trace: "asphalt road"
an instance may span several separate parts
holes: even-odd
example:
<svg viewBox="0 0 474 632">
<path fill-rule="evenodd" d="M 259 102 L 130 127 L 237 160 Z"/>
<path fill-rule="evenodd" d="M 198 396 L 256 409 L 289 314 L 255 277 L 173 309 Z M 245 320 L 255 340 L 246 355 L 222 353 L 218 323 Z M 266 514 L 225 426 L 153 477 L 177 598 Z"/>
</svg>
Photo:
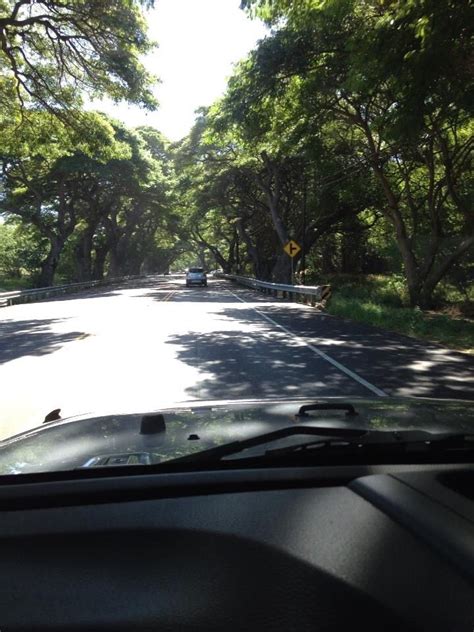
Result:
<svg viewBox="0 0 474 632">
<path fill-rule="evenodd" d="M 39 424 L 51 409 L 61 408 L 63 416 L 95 412 L 153 410 L 172 403 L 194 400 L 250 399 L 304 397 L 310 401 L 325 396 L 363 397 L 393 395 L 474 399 L 474 357 L 377 329 L 333 317 L 306 306 L 267 297 L 224 281 L 210 278 L 208 288 L 185 288 L 183 277 L 152 277 L 120 287 L 92 290 L 54 300 L 3 308 L 0 312 L 0 439 Z"/>
</svg>

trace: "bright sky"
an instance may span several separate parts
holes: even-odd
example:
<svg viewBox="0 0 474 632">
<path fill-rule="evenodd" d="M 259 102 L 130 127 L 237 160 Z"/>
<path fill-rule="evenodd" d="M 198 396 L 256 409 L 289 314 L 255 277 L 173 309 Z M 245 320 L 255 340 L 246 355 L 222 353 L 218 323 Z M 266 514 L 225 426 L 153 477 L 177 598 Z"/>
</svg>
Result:
<svg viewBox="0 0 474 632">
<path fill-rule="evenodd" d="M 156 113 L 148 113 L 135 106 L 115 105 L 108 101 L 94 102 L 93 107 L 102 110 L 132 126 L 145 124 L 155 126 L 173 141 L 178 140 L 186 135 L 192 126 L 196 108 L 209 105 L 224 92 L 227 78 L 232 74 L 232 65 L 243 58 L 267 32 L 263 24 L 256 20 L 250 20 L 239 8 L 240 0 L 155 0 L 155 10 L 148 12 L 150 36 L 160 47 L 145 60 L 147 68 L 162 79 L 154 91 L 161 105 Z"/>
</svg>

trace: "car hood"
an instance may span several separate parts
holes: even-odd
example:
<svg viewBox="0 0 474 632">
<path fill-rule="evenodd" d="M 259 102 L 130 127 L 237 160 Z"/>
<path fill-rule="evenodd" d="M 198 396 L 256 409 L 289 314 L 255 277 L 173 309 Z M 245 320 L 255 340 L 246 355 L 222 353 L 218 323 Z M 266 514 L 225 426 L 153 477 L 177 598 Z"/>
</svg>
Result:
<svg viewBox="0 0 474 632">
<path fill-rule="evenodd" d="M 233 441 L 244 439 L 294 424 L 361 428 L 383 430 L 422 430 L 433 432 L 474 433 L 474 407 L 471 401 L 454 400 L 394 398 L 358 399 L 326 398 L 315 400 L 268 401 L 191 402 L 153 412 L 139 412 L 131 414 L 84 415 L 51 422 L 0 442 L 0 475 L 47 471 L 67 470 L 85 467 L 139 463 L 158 463 Z M 305 418 L 296 417 L 301 404 L 316 403 L 352 403 L 358 416 L 347 417 L 343 410 L 318 411 Z M 146 434 L 149 416 L 155 416 L 151 423 L 153 432 Z"/>
</svg>

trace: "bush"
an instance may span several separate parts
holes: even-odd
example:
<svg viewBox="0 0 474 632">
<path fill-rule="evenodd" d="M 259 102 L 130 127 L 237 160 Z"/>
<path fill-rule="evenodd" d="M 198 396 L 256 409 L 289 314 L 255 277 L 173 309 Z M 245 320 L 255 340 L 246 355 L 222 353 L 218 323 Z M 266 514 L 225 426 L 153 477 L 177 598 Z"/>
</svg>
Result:
<svg viewBox="0 0 474 632">
<path fill-rule="evenodd" d="M 474 352 L 474 321 L 459 316 L 462 303 L 459 304 L 457 313 L 441 313 L 427 312 L 407 307 L 405 289 L 402 277 L 397 276 L 385 277 L 379 276 L 353 277 L 335 275 L 328 280 L 334 290 L 328 308 L 329 313 L 407 335 L 428 340 L 467 352 Z"/>
</svg>

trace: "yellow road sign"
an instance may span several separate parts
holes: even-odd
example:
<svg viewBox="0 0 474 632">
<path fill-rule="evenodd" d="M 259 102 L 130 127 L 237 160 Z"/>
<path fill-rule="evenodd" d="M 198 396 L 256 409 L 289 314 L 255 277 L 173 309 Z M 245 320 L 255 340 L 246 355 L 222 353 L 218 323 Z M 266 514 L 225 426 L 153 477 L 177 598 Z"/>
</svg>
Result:
<svg viewBox="0 0 474 632">
<path fill-rule="evenodd" d="M 284 247 L 284 251 L 292 258 L 301 251 L 301 248 L 298 243 L 293 240 L 289 240 L 285 245 Z"/>
</svg>

